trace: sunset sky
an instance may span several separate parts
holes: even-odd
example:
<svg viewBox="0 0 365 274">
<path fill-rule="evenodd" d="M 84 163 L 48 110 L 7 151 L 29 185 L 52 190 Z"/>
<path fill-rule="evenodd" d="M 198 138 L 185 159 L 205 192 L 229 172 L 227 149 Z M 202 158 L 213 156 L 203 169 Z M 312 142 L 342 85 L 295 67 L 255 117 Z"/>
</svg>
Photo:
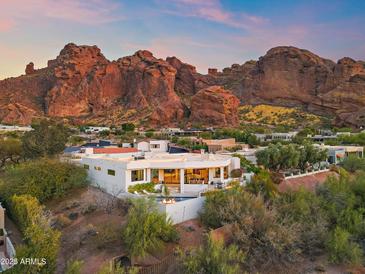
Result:
<svg viewBox="0 0 365 274">
<path fill-rule="evenodd" d="M 213 0 L 137 0 L 133 1 L 111 0 L 0 0 L 0 79 L 23 74 L 27 63 L 33 60 L 36 68 L 44 67 L 48 59 L 54 59 L 66 43 L 71 42 L 78 44 L 97 45 L 109 60 L 132 54 L 139 49 L 147 49 L 153 52 L 156 57 L 163 58 L 174 55 L 183 60 L 196 66 L 199 71 L 205 73 L 208 67 L 224 68 L 234 63 L 242 63 L 251 59 L 256 59 L 272 47 L 282 45 L 291 45 L 310 50 L 323 57 L 335 60 L 347 56 L 357 59 L 365 59 L 365 1 L 308 0 L 304 1 L 268 0 L 257 1 Z"/>
</svg>

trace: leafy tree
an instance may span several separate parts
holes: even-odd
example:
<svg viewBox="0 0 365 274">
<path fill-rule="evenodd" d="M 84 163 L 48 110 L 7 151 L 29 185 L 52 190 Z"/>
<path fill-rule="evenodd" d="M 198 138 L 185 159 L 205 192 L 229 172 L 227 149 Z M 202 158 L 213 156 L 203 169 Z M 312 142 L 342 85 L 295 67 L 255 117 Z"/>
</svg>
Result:
<svg viewBox="0 0 365 274">
<path fill-rule="evenodd" d="M 293 144 L 283 145 L 281 143 L 271 144 L 265 149 L 261 150 L 256 153 L 257 159 L 258 164 L 262 165 L 267 168 L 271 170 L 276 171 L 299 168 L 304 170 L 313 165 L 319 163 L 327 158 L 327 154 L 326 150 L 314 147 L 311 143 L 306 142 L 301 146 Z"/>
<path fill-rule="evenodd" d="M 43 158 L 22 163 L 5 171 L 3 183 L 0 187 L 1 192 L 4 198 L 9 198 L 14 194 L 30 194 L 42 202 L 55 197 L 62 197 L 71 189 L 84 186 L 87 184 L 87 172 L 81 167 L 54 159 L 49 159 Z"/>
<path fill-rule="evenodd" d="M 0 168 L 4 167 L 7 162 L 10 162 L 15 164 L 19 162 L 21 158 L 22 154 L 22 145 L 19 139 L 9 138 L 10 139 L 0 140 Z"/>
<path fill-rule="evenodd" d="M 309 167 L 326 160 L 327 158 L 327 150 L 316 147 L 311 144 L 307 142 L 303 142 L 305 143 L 299 148 L 300 155 L 299 160 L 299 168 L 303 171 L 307 169 Z"/>
<path fill-rule="evenodd" d="M 156 202 L 152 200 L 142 198 L 140 199 L 134 199 L 131 206 L 128 211 L 127 218 L 127 222 L 122 233 L 124 243 L 129 254 L 133 257 L 145 257 L 146 253 L 151 250 L 161 248 L 164 242 L 167 242 L 177 240 L 178 235 L 177 232 L 172 224 L 171 220 L 167 219 L 166 215 L 161 213 L 158 211 Z"/>
<path fill-rule="evenodd" d="M 247 172 L 251 172 L 258 173 L 260 170 L 260 168 L 255 165 L 245 158 L 244 156 L 237 153 L 234 153 L 232 156 L 240 159 L 240 166 L 246 170 Z"/>
<path fill-rule="evenodd" d="M 190 273 L 213 274 L 219 274 L 223 273 L 228 274 L 237 274 L 242 273 L 240 264 L 243 263 L 245 257 L 242 251 L 239 250 L 237 246 L 231 245 L 225 248 L 222 241 L 214 241 L 211 237 L 207 237 L 207 238 L 203 246 L 200 247 L 193 250 L 187 254 L 183 252 L 180 252 L 180 258 L 182 263 L 183 269 L 183 273 L 190 274 Z"/>
<path fill-rule="evenodd" d="M 361 158 L 351 155 L 343 160 L 341 164 L 342 167 L 346 170 L 350 172 L 354 172 L 358 170 L 362 170 L 365 171 L 365 158 Z"/>
<path fill-rule="evenodd" d="M 148 138 L 152 138 L 154 136 L 154 132 L 150 131 L 146 131 L 148 132 L 145 132 L 145 136 Z"/>
<path fill-rule="evenodd" d="M 102 130 L 104 131 L 100 131 L 98 134 L 101 138 L 105 138 L 109 136 L 110 135 L 110 131 L 108 130 Z"/>
<path fill-rule="evenodd" d="M 135 129 L 135 125 L 132 123 L 126 123 L 122 124 L 122 130 L 127 131 L 134 131 Z"/>
<path fill-rule="evenodd" d="M 272 200 L 278 195 L 278 190 L 272 179 L 272 177 L 269 171 L 265 170 L 259 170 L 261 171 L 254 175 L 250 183 L 248 183 L 246 187 L 248 191 L 249 191 L 254 194 L 257 195 L 261 194 L 265 201 Z"/>
<path fill-rule="evenodd" d="M 42 120 L 39 124 L 32 125 L 34 130 L 25 133 L 22 138 L 22 144 L 23 148 L 24 156 L 29 159 L 37 158 L 47 156 L 53 156 L 62 152 L 65 148 L 68 139 L 69 133 L 68 129 L 63 126 L 63 124 L 56 124 L 52 122 L 46 120 Z"/>
</svg>

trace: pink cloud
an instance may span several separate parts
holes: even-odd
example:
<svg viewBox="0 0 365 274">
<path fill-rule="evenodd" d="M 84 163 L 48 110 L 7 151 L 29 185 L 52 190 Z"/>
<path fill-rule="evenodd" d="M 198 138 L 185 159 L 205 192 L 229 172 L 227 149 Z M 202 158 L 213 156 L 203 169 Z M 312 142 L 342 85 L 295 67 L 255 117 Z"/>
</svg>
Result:
<svg viewBox="0 0 365 274">
<path fill-rule="evenodd" d="M 223 24 L 229 26 L 237 28 L 247 29 L 268 23 L 268 19 L 262 17 L 240 12 L 240 13 L 228 11 L 223 8 L 219 0 L 208 0 L 204 1 L 200 0 L 171 0 L 168 2 L 161 0 L 156 0 L 163 8 L 163 12 L 174 15 L 186 17 L 194 17 Z"/>
<path fill-rule="evenodd" d="M 13 26 L 14 24 L 13 20 L 9 19 L 5 19 L 7 18 L 4 19 L 0 19 L 0 32 L 6 32 L 10 30 Z"/>
<path fill-rule="evenodd" d="M 8 29 L 19 23 L 20 24 L 25 21 L 39 21 L 53 19 L 92 25 L 102 24 L 123 19 L 121 16 L 115 13 L 116 10 L 120 5 L 113 0 L 64 0 L 29 0 L 25 1 L 19 0 L 1 2 L 0 17 L 6 22 L 13 22 L 13 24 L 7 25 L 0 21 L 0 30 L 6 27 Z"/>
</svg>

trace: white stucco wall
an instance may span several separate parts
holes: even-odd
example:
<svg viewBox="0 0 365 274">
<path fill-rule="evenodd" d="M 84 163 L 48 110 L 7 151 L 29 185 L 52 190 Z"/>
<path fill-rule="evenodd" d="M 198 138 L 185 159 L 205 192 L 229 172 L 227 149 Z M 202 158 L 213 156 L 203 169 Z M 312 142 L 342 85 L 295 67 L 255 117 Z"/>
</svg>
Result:
<svg viewBox="0 0 365 274">
<path fill-rule="evenodd" d="M 159 210 L 162 212 L 166 213 L 168 217 L 170 217 L 173 223 L 176 224 L 189 220 L 197 218 L 199 216 L 199 212 L 202 208 L 205 200 L 207 198 L 203 197 L 197 197 L 199 198 L 188 199 L 188 200 L 176 202 L 175 204 L 160 204 L 159 202 Z"/>
<path fill-rule="evenodd" d="M 92 184 L 93 185 L 101 188 L 108 193 L 113 195 L 117 195 L 121 193 L 127 191 L 127 187 L 126 183 L 127 179 L 125 170 L 126 171 L 120 163 L 114 161 L 110 161 L 102 159 L 83 158 L 80 162 L 82 166 L 85 164 L 89 165 L 88 176 L 89 179 Z M 108 175 L 108 169 L 115 170 L 115 176 Z M 96 166 L 100 167 L 102 169 L 100 171 L 93 168 Z"/>
<path fill-rule="evenodd" d="M 137 143 L 137 149 L 144 152 L 148 152 L 150 149 L 149 143 L 145 141 L 140 141 L 142 142 Z"/>
</svg>

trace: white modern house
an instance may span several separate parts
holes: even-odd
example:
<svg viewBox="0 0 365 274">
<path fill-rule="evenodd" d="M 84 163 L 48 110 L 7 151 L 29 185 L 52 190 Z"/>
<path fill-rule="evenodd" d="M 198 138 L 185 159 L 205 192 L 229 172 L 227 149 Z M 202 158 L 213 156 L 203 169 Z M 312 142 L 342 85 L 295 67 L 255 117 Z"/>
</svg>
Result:
<svg viewBox="0 0 365 274">
<path fill-rule="evenodd" d="M 240 168 L 240 162 L 238 158 L 229 155 L 199 154 L 190 153 L 176 154 L 171 154 L 164 152 L 138 152 L 131 155 L 131 153 L 117 154 L 91 154 L 82 156 L 80 163 L 87 169 L 89 178 L 93 184 L 100 187 L 110 194 L 119 196 L 120 194 L 128 192 L 128 187 L 140 183 L 153 182 L 157 184 L 163 183 L 180 193 L 197 193 L 208 189 L 209 185 L 213 182 L 220 182 L 225 183 L 230 179 L 229 176 L 231 170 Z"/>
</svg>

